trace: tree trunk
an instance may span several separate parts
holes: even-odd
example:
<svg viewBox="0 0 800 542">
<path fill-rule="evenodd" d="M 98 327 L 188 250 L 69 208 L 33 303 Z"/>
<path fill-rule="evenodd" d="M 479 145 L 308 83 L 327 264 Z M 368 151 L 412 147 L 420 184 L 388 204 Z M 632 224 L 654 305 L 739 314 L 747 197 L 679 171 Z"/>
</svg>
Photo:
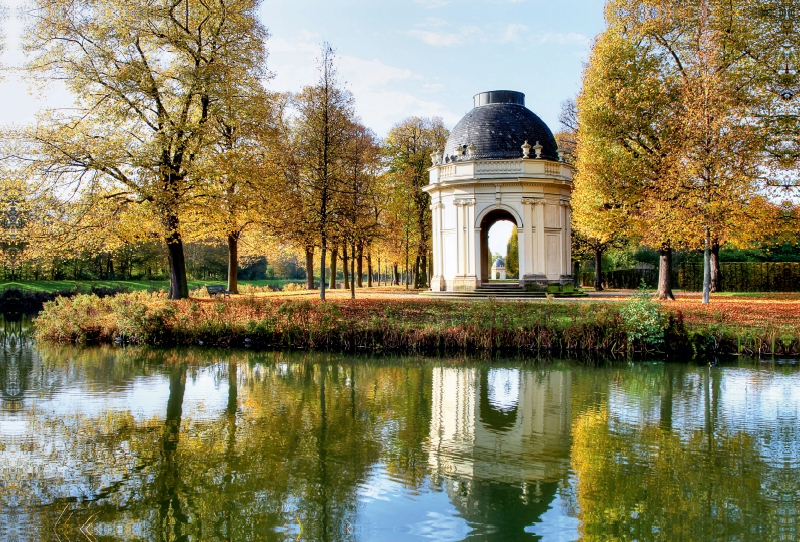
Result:
<svg viewBox="0 0 800 542">
<path fill-rule="evenodd" d="M 321 245 L 321 275 L 319 291 L 321 301 L 325 301 L 326 281 L 326 267 L 327 245 L 327 240 L 323 234 Z"/>
<path fill-rule="evenodd" d="M 357 287 L 362 289 L 363 285 L 363 246 L 359 245 L 357 248 L 357 260 L 356 279 Z"/>
<path fill-rule="evenodd" d="M 306 290 L 314 290 L 313 265 L 313 258 L 314 252 L 313 247 L 305 248 L 306 262 L 306 271 L 307 275 L 306 280 Z"/>
<path fill-rule="evenodd" d="M 429 252 L 426 256 L 427 266 L 427 273 L 426 288 L 430 289 L 430 280 L 433 275 L 433 258 L 432 253 Z"/>
<path fill-rule="evenodd" d="M 721 283 L 722 279 L 721 270 L 719 262 L 719 253 L 720 249 L 719 240 L 713 239 L 711 246 L 711 293 L 722 292 Z"/>
<path fill-rule="evenodd" d="M 710 248 L 710 235 L 707 227 L 704 242 L 703 275 L 702 304 L 709 304 L 710 300 L 711 275 Z"/>
<path fill-rule="evenodd" d="M 397 263 L 393 264 L 392 265 L 392 285 L 400 285 L 399 267 Z"/>
<path fill-rule="evenodd" d="M 659 252 L 660 259 L 659 264 L 659 274 L 658 289 L 656 297 L 662 300 L 675 300 L 672 290 L 671 280 L 672 270 L 672 250 L 669 243 L 665 243 L 660 247 Z"/>
<path fill-rule="evenodd" d="M 331 248 L 331 261 L 330 265 L 331 275 L 329 287 L 331 289 L 336 289 L 337 271 L 338 247 Z"/>
<path fill-rule="evenodd" d="M 602 283 L 602 260 L 603 248 L 596 248 L 594 251 L 595 268 L 594 289 L 596 291 L 603 291 L 604 289 Z"/>
<path fill-rule="evenodd" d="M 228 244 L 228 265 L 227 290 L 232 293 L 238 294 L 238 243 L 240 235 L 240 232 L 235 232 L 229 233 L 227 240 Z"/>
<path fill-rule="evenodd" d="M 356 271 L 355 268 L 356 258 L 352 256 L 351 261 L 351 284 L 350 282 L 351 290 L 350 288 L 351 294 L 351 299 L 355 299 L 355 292 L 356 282 L 355 275 Z M 352 246 L 352 251 L 354 255 L 356 250 L 355 246 Z M 359 270 L 359 284 L 360 282 L 360 268 Z M 359 268 L 361 263 L 359 258 Z"/>
<path fill-rule="evenodd" d="M 347 246 L 346 242 L 343 246 L 343 253 L 342 257 L 343 261 L 344 289 L 350 289 L 350 274 L 348 262 L 349 262 Z"/>
<path fill-rule="evenodd" d="M 581 288 L 581 262 L 576 259 L 573 263 L 573 285 L 577 288 Z"/>
<path fill-rule="evenodd" d="M 106 267 L 106 274 L 108 279 L 113 280 L 115 276 L 114 266 L 112 256 L 110 253 L 108 256 Z M 37 279 L 38 281 L 38 273 L 36 273 Z"/>
<path fill-rule="evenodd" d="M 371 255 L 369 252 L 366 257 L 367 265 L 367 287 L 372 289 L 373 285 L 373 271 Z"/>
<path fill-rule="evenodd" d="M 165 239 L 168 251 L 169 272 L 170 278 L 170 286 L 169 299 L 174 300 L 188 298 L 188 284 L 186 270 L 185 256 L 183 247 L 182 238 L 178 230 L 179 220 L 177 216 L 169 214 L 166 220 L 167 230 L 170 232 Z"/>
</svg>

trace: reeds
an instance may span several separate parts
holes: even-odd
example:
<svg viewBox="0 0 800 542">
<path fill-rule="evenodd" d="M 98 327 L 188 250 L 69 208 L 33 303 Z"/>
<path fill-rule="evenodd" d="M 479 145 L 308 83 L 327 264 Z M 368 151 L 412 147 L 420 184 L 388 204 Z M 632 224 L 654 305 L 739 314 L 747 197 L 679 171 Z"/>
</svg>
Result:
<svg viewBox="0 0 800 542">
<path fill-rule="evenodd" d="M 253 347 L 269 349 L 306 349 L 351 352 L 389 352 L 414 354 L 453 353 L 550 354 L 557 355 L 643 353 L 648 346 L 629 339 L 630 331 L 620 314 L 621 304 L 598 302 L 532 303 L 524 302 L 468 302 L 433 300 L 361 300 L 325 302 L 250 296 L 230 299 L 189 299 L 171 302 L 161 293 L 136 292 L 103 298 L 88 294 L 49 302 L 34 323 L 38 340 L 65 343 L 116 343 Z M 776 353 L 787 355 L 800 352 L 800 341 L 796 331 L 773 327 L 731 330 L 720 326 L 687 324 L 680 310 L 666 319 L 664 353 L 704 355 Z"/>
</svg>

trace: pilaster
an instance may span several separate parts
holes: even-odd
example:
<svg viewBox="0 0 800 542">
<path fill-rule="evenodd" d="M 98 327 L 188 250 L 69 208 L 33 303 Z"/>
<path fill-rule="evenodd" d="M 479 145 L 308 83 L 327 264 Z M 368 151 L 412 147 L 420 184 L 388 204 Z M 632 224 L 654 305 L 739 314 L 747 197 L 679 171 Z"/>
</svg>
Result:
<svg viewBox="0 0 800 542">
<path fill-rule="evenodd" d="M 561 212 L 561 280 L 572 280 L 571 255 L 571 209 L 569 200 L 560 200 Z"/>
<path fill-rule="evenodd" d="M 458 198 L 453 202 L 459 209 L 458 215 L 457 232 L 458 255 L 457 272 L 454 282 L 453 289 L 457 291 L 473 291 L 477 286 L 477 277 L 475 271 L 476 265 L 476 238 L 480 233 L 476 231 L 474 224 L 475 218 L 475 198 Z M 477 246 L 481 245 L 478 237 Z"/>
<path fill-rule="evenodd" d="M 536 199 L 527 197 L 523 197 L 521 201 L 523 213 L 522 220 L 522 227 L 518 229 L 519 269 L 519 276 L 521 280 L 524 276 L 532 275 L 534 270 L 533 264 L 534 252 L 533 221 L 533 205 Z"/>
<path fill-rule="evenodd" d="M 442 215 L 444 206 L 440 201 L 436 201 L 431 205 L 433 228 L 432 237 L 433 268 L 433 275 L 431 278 L 431 291 L 444 291 L 446 288 L 446 282 L 444 278 L 443 243 L 442 231 L 443 219 Z"/>
</svg>

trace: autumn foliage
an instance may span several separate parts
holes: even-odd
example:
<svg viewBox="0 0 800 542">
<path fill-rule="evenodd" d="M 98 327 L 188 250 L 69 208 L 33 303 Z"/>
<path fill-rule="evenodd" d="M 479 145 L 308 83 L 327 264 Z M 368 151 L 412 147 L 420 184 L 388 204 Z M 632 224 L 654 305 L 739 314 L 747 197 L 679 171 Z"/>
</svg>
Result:
<svg viewBox="0 0 800 542">
<path fill-rule="evenodd" d="M 226 300 L 193 299 L 170 301 L 162 294 L 139 292 L 100 299 L 92 295 L 81 295 L 70 299 L 60 298 L 48 304 L 35 322 L 38 339 L 63 343 L 122 343 L 172 345 L 205 345 L 270 348 L 294 348 L 351 352 L 446 353 L 501 353 L 518 355 L 641 354 L 654 353 L 656 349 L 635 338 L 633 323 L 626 321 L 625 303 L 603 302 L 481 302 L 378 299 L 322 302 L 314 300 L 247 296 Z M 800 336 L 795 323 L 800 319 L 800 299 L 768 302 L 754 311 L 752 302 L 735 301 L 710 308 L 695 301 L 680 301 L 663 311 L 666 352 L 689 360 L 694 356 L 743 353 L 800 353 Z"/>
</svg>

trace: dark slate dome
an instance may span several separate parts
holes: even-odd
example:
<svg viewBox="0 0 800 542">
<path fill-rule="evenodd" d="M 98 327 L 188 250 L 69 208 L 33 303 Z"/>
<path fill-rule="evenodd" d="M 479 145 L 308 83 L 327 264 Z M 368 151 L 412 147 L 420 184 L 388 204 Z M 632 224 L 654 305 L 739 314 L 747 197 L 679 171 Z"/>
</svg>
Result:
<svg viewBox="0 0 800 542">
<path fill-rule="evenodd" d="M 456 150 L 459 145 L 463 150 L 462 156 L 464 160 L 469 157 L 467 148 L 471 143 L 475 149 L 472 159 L 517 159 L 523 156 L 522 145 L 527 141 L 533 147 L 537 141 L 542 145 L 542 157 L 557 160 L 557 144 L 551 130 L 538 116 L 524 106 L 524 93 L 512 91 L 491 91 L 478 94 L 473 98 L 475 106 L 453 129 L 445 147 L 445 161 L 453 161 L 457 155 Z M 535 158 L 535 151 L 531 149 L 529 158 Z"/>
</svg>

